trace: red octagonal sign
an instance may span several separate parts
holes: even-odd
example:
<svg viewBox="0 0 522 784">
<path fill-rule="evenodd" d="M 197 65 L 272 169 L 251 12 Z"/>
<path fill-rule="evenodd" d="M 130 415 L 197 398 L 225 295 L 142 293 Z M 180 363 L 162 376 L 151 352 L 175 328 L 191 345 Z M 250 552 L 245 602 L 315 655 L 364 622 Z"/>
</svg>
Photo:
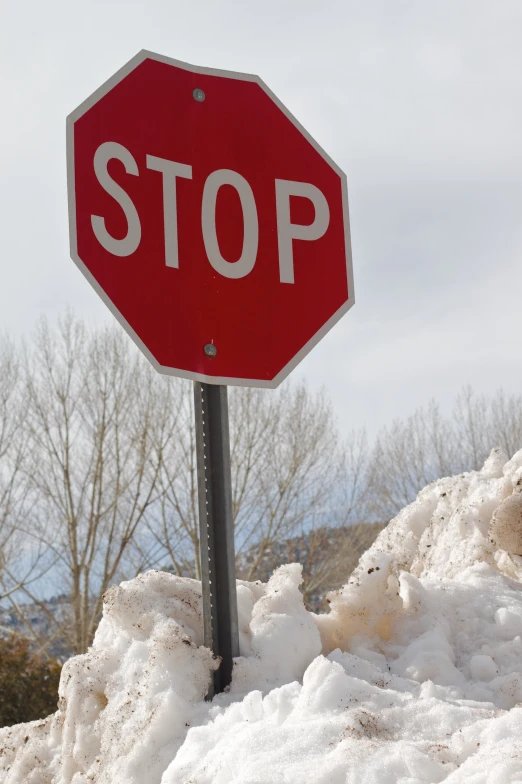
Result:
<svg viewBox="0 0 522 784">
<path fill-rule="evenodd" d="M 210 383 L 276 387 L 354 302 L 345 175 L 257 76 L 196 67 L 143 50 L 69 116 L 67 128 L 71 256 L 131 336 L 159 371 Z"/>
</svg>

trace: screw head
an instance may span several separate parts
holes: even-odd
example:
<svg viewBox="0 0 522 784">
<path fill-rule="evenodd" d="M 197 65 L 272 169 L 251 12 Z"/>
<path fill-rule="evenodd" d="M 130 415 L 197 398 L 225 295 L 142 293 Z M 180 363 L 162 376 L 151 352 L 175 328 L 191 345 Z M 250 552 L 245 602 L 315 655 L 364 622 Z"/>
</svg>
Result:
<svg viewBox="0 0 522 784">
<path fill-rule="evenodd" d="M 215 345 L 213 344 L 206 344 L 204 347 L 204 352 L 207 357 L 214 358 L 217 354 L 217 349 Z"/>
<path fill-rule="evenodd" d="M 203 102 L 205 99 L 205 92 L 201 89 L 197 88 L 193 90 L 193 95 L 194 99 L 198 102 Z"/>
</svg>

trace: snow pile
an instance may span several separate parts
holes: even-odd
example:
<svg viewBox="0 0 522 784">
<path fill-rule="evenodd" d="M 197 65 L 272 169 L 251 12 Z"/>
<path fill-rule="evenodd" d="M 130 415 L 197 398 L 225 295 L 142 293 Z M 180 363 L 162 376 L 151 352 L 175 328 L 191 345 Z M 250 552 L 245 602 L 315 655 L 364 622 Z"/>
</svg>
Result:
<svg viewBox="0 0 522 784">
<path fill-rule="evenodd" d="M 47 720 L 0 730 L 0 783 L 5 784 L 302 784 L 465 784 L 522 784 L 522 450 L 510 462 L 495 449 L 482 470 L 434 482 L 392 521 L 362 558 L 347 585 L 330 596 L 331 612 L 317 617 L 305 611 L 298 587 L 301 579 L 299 565 L 280 567 L 267 584 L 238 583 L 242 656 L 236 662 L 232 690 L 208 703 L 203 700 L 215 661 L 202 645 L 201 596 L 199 583 L 152 571 L 108 591 L 102 621 L 90 652 L 69 661 L 62 672 L 59 711 Z"/>
</svg>

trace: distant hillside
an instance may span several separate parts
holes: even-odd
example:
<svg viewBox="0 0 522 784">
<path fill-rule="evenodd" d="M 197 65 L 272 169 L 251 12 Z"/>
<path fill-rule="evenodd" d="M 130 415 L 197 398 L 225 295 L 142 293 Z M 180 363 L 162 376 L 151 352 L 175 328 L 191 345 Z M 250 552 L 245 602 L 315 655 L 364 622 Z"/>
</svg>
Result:
<svg viewBox="0 0 522 784">
<path fill-rule="evenodd" d="M 356 565 L 360 556 L 372 543 L 385 524 L 378 523 L 366 524 L 362 523 L 343 528 L 322 528 L 301 537 L 296 537 L 268 546 L 261 555 L 255 546 L 237 558 L 237 577 L 246 580 L 253 566 L 258 561 L 251 579 L 268 580 L 273 570 L 282 564 L 292 562 L 300 562 L 303 566 L 304 579 L 303 592 L 307 608 L 317 612 L 326 610 L 325 597 L 328 592 L 342 586 Z M 33 632 L 37 636 L 35 651 L 51 637 L 53 626 L 48 619 L 50 615 L 60 615 L 63 620 L 72 623 L 71 605 L 67 596 L 61 595 L 41 603 L 28 605 L 24 608 Z M 27 632 L 27 628 L 10 609 L 0 607 L 0 637 L 6 638 L 14 633 L 31 637 Z M 51 656 L 63 662 L 72 655 L 72 651 L 64 638 L 55 637 L 45 648 Z M 172 571 L 167 566 L 164 571 Z"/>
<path fill-rule="evenodd" d="M 371 545 L 386 523 L 360 523 L 341 528 L 321 528 L 302 536 L 271 544 L 261 553 L 256 545 L 237 557 L 237 569 L 238 577 L 244 579 L 257 579 L 266 582 L 273 570 L 284 563 L 298 562 L 303 565 L 304 583 L 302 587 L 306 605 L 315 612 L 326 610 L 325 597 L 327 593 L 340 587 L 346 582 L 363 552 Z"/>
<path fill-rule="evenodd" d="M 59 617 L 64 620 L 71 616 L 71 608 L 69 598 L 65 595 L 60 595 L 37 604 L 27 604 L 23 606 L 24 613 L 31 628 L 31 634 L 28 633 L 28 628 L 12 610 L 4 607 L 0 607 L 0 637 L 5 639 L 14 634 L 27 637 L 33 644 L 33 648 L 37 651 L 42 644 L 48 654 L 62 663 L 72 655 L 72 650 L 64 639 L 56 637 L 49 642 L 54 630 L 54 625 L 50 620 L 50 616 Z"/>
</svg>

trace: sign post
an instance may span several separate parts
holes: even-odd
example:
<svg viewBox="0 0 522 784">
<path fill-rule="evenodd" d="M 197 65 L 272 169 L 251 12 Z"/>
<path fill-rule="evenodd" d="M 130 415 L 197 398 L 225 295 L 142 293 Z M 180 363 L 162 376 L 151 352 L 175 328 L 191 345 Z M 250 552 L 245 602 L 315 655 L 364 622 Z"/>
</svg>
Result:
<svg viewBox="0 0 522 784">
<path fill-rule="evenodd" d="M 213 674 L 213 687 L 208 696 L 221 692 L 231 683 L 233 658 L 239 655 L 234 536 L 232 503 L 227 387 L 194 382 L 194 391 L 199 507 L 200 537 L 204 632 L 204 643 L 222 660 L 219 669 Z"/>
<path fill-rule="evenodd" d="M 214 677 L 213 692 L 221 692 L 231 681 L 234 656 L 239 654 L 227 400 L 227 385 L 276 388 L 354 303 L 346 176 L 259 77 L 192 65 L 142 50 L 67 117 L 67 161 L 71 257 L 143 353 L 158 371 L 194 381 L 202 579 L 205 642 L 222 661 Z"/>
</svg>

